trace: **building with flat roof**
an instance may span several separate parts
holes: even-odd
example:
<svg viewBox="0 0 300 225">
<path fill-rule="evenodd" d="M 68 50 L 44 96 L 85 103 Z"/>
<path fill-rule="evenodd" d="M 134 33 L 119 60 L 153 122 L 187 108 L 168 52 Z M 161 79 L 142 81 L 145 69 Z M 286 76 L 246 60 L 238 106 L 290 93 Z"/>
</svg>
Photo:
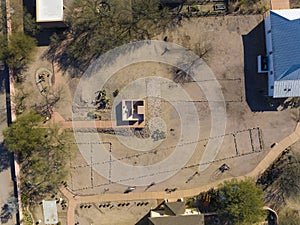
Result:
<svg viewBox="0 0 300 225">
<path fill-rule="evenodd" d="M 296 97 L 300 97 L 300 9 L 288 9 L 286 10 L 271 10 L 270 15 L 265 20 L 265 29 L 267 64 L 266 72 L 268 73 L 268 95 L 277 98 Z"/>
<path fill-rule="evenodd" d="M 129 99 L 131 100 L 122 100 L 122 120 L 128 122 L 143 122 L 145 119 L 145 101 L 143 100 L 135 100 Z"/>
<path fill-rule="evenodd" d="M 63 0 L 36 0 L 36 21 L 39 22 L 59 22 L 63 21 Z"/>
<path fill-rule="evenodd" d="M 43 208 L 44 224 L 49 225 L 57 224 L 58 222 L 58 217 L 56 201 L 43 201 L 42 204 Z"/>
</svg>

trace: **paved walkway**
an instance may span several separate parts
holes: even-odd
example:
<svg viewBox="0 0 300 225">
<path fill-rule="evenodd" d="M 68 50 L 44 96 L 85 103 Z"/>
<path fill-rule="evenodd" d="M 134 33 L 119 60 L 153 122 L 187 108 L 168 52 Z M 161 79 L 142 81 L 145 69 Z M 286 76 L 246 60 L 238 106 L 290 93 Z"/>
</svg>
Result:
<svg viewBox="0 0 300 225">
<path fill-rule="evenodd" d="M 68 208 L 67 217 L 68 225 L 74 225 L 76 221 L 75 220 L 75 209 L 78 204 L 83 203 L 114 201 L 142 200 L 161 199 L 165 199 L 174 198 L 176 199 L 184 197 L 191 197 L 197 195 L 201 192 L 206 191 L 213 187 L 216 187 L 227 179 L 223 179 L 203 186 L 191 189 L 185 190 L 178 190 L 171 193 L 167 193 L 163 191 L 159 192 L 134 192 L 126 194 L 103 194 L 88 196 L 78 196 L 73 194 L 65 188 L 61 188 L 61 191 L 68 200 L 69 205 Z M 247 174 L 236 179 L 241 180 L 247 177 L 251 177 L 256 178 L 267 169 L 286 148 L 292 145 L 300 139 L 300 122 L 299 122 L 294 132 L 285 138 L 272 148 L 262 161 L 260 162 L 254 170 Z"/>
<path fill-rule="evenodd" d="M 271 6 L 272 10 L 288 9 L 290 9 L 290 0 L 271 0 Z"/>
<path fill-rule="evenodd" d="M 62 129 L 82 128 L 97 128 L 102 129 L 121 128 L 143 128 L 145 127 L 145 123 L 144 122 L 140 123 L 141 124 L 136 123 L 133 125 L 127 125 L 119 126 L 116 121 L 93 120 L 89 121 L 65 121 L 63 117 L 57 112 L 54 111 L 52 116 L 53 118 L 53 122 L 59 123 L 59 128 Z"/>
</svg>

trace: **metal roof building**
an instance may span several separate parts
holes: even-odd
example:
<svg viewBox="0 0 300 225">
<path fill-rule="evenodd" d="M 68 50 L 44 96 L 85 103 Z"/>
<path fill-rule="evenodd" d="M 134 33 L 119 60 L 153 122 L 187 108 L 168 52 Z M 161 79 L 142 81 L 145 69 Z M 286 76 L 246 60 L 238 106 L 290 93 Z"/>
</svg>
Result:
<svg viewBox="0 0 300 225">
<path fill-rule="evenodd" d="M 268 67 L 268 90 L 269 96 L 273 96 L 274 98 L 295 97 L 300 96 L 300 9 L 291 9 L 287 10 L 270 10 L 270 16 L 265 19 L 265 31 L 267 55 L 269 60 Z"/>
</svg>

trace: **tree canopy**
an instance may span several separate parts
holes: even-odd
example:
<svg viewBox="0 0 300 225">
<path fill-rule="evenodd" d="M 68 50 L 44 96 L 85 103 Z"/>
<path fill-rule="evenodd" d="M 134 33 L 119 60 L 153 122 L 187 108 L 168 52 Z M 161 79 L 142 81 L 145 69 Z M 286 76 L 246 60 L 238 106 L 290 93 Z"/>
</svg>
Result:
<svg viewBox="0 0 300 225">
<path fill-rule="evenodd" d="M 10 127 L 4 130 L 5 144 L 9 151 L 21 154 L 25 156 L 30 155 L 34 151 L 48 143 L 45 137 L 47 133 L 46 129 L 38 127 L 40 123 L 42 118 L 38 115 L 31 111 L 27 114 L 20 116 L 17 121 L 13 123 Z"/>
<path fill-rule="evenodd" d="M 67 174 L 66 163 L 69 159 L 69 151 L 64 142 L 66 139 L 63 135 L 58 134 L 58 129 L 46 127 L 41 127 L 42 117 L 31 111 L 19 116 L 17 120 L 9 127 L 4 130 L 4 143 L 9 151 L 17 153 L 21 171 L 21 187 L 23 199 L 34 201 L 39 200 L 51 192 L 55 191 L 59 186 Z"/>
<path fill-rule="evenodd" d="M 9 41 L 7 41 L 5 36 L 3 35 L 0 36 L 0 60 L 1 60 L 8 64 L 8 66 L 14 71 L 14 75 L 17 77 L 18 81 L 20 78 L 19 76 L 21 71 L 23 70 L 30 61 L 31 59 L 32 53 L 36 46 L 36 40 L 22 33 L 13 33 L 10 37 Z"/>
<path fill-rule="evenodd" d="M 216 193 L 215 203 L 217 208 L 217 212 L 220 216 L 221 220 L 226 224 L 237 224 L 242 225 L 253 224 L 262 221 L 264 218 L 265 213 L 263 209 L 264 202 L 263 201 L 263 192 L 260 187 L 256 186 L 255 182 L 250 179 L 239 181 L 233 179 L 230 181 L 226 181 L 221 185 L 219 187 Z"/>
</svg>

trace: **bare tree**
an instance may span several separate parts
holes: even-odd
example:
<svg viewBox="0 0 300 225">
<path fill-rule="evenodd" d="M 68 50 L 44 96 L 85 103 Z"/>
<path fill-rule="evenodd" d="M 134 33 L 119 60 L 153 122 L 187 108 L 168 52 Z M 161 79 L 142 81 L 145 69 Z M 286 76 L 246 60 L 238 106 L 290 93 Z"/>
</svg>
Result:
<svg viewBox="0 0 300 225">
<path fill-rule="evenodd" d="M 56 58 L 59 62 L 61 67 L 66 70 L 71 66 L 82 71 L 94 60 L 102 54 L 115 47 L 134 41 L 148 39 L 172 24 L 174 20 L 171 14 L 169 14 L 166 8 L 160 7 L 160 0 L 150 0 L 146 1 L 140 0 L 128 1 L 128 4 L 124 4 L 124 1 L 82 0 L 75 0 L 73 4 L 68 10 L 66 21 L 69 26 L 69 30 L 61 37 L 56 36 L 53 40 L 51 51 L 51 55 L 56 51 Z"/>
</svg>

